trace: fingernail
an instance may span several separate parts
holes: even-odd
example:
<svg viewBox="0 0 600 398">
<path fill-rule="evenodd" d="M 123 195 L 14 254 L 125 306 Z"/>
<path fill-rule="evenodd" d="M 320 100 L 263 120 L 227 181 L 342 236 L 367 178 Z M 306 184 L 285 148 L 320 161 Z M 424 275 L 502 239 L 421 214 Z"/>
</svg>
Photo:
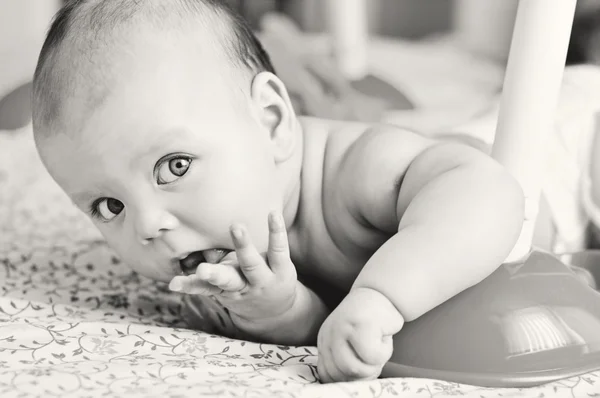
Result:
<svg viewBox="0 0 600 398">
<path fill-rule="evenodd" d="M 196 271 L 196 276 L 201 279 L 205 280 L 210 278 L 212 273 L 210 268 L 210 264 L 206 263 L 201 263 L 198 267 Z"/>
<path fill-rule="evenodd" d="M 181 291 L 183 287 L 182 282 L 178 279 L 174 279 L 170 282 L 169 287 L 169 289 L 172 291 L 177 292 Z"/>
<path fill-rule="evenodd" d="M 233 237 L 240 243 L 243 238 L 243 230 L 238 226 L 234 226 L 231 230 Z"/>
<path fill-rule="evenodd" d="M 279 213 L 279 212 L 274 211 L 270 213 L 269 214 L 269 220 L 272 226 L 273 227 L 278 228 L 282 228 L 284 225 L 283 218 Z"/>
</svg>

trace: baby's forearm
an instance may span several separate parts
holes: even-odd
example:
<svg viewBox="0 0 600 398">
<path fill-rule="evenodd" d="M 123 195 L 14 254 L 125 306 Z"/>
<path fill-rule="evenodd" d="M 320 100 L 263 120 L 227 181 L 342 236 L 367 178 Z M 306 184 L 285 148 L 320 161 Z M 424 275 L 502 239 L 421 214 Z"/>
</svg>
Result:
<svg viewBox="0 0 600 398">
<path fill-rule="evenodd" d="M 250 340 L 273 344 L 292 345 L 296 346 L 309 345 L 316 345 L 317 337 L 320 328 L 330 311 L 320 297 L 310 289 L 300 282 L 297 282 L 296 298 L 292 307 L 289 311 L 276 318 L 272 318 L 249 322 L 233 314 L 231 315 L 234 323 L 243 337 Z"/>
<path fill-rule="evenodd" d="M 369 260 L 357 278 L 353 288 L 366 287 L 380 292 L 392 302 L 406 321 L 411 321 L 487 277 L 504 261 L 517 239 L 522 223 L 522 193 L 517 185 L 503 174 L 477 165 L 466 165 L 449 171 L 432 180 L 417 193 L 405 212 L 397 233 L 382 246 Z"/>
</svg>

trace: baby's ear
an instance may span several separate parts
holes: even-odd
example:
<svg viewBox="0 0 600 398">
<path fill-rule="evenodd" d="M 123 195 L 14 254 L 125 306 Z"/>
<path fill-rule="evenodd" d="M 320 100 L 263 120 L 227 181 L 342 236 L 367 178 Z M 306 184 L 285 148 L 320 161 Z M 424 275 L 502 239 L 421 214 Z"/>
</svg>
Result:
<svg viewBox="0 0 600 398">
<path fill-rule="evenodd" d="M 269 72 L 261 72 L 254 77 L 252 84 L 251 93 L 253 101 L 259 113 L 259 123 L 269 131 L 273 146 L 275 159 L 278 163 L 287 160 L 293 153 L 294 146 L 296 145 L 296 137 L 295 132 L 297 124 L 296 116 L 286 88 L 282 81 L 276 76 Z"/>
</svg>

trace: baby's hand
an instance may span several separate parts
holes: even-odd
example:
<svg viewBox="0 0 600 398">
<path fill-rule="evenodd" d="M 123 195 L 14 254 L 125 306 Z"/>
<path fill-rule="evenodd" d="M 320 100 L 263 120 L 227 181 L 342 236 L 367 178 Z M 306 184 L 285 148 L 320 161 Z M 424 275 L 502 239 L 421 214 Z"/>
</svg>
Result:
<svg viewBox="0 0 600 398">
<path fill-rule="evenodd" d="M 393 335 L 400 331 L 404 323 L 402 316 L 387 298 L 375 290 L 364 288 L 357 288 L 352 290 L 324 322 L 320 330 L 318 338 L 318 373 L 322 383 L 377 379 L 393 352 Z"/>
<path fill-rule="evenodd" d="M 269 214 L 269 245 L 265 260 L 250 241 L 246 229 L 242 226 L 232 226 L 231 234 L 235 249 L 235 254 L 226 256 L 226 260 L 218 264 L 200 263 L 194 275 L 174 277 L 170 285 L 171 290 L 214 297 L 228 310 L 237 327 L 243 329 L 247 325 L 254 326 L 264 321 L 274 321 L 292 307 L 296 298 L 297 272 L 290 258 L 286 229 L 281 215 Z"/>
</svg>

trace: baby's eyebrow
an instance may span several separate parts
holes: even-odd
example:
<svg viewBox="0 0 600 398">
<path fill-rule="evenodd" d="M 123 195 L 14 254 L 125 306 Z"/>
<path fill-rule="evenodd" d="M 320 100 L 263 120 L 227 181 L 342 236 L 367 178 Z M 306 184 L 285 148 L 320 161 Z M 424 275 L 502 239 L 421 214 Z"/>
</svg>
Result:
<svg viewBox="0 0 600 398">
<path fill-rule="evenodd" d="M 97 198 L 98 195 L 92 192 L 86 192 L 88 191 L 84 192 L 80 192 L 72 193 L 70 196 L 73 202 L 78 203 L 85 203 Z"/>
<path fill-rule="evenodd" d="M 138 161 L 146 157 L 163 151 L 175 142 L 179 140 L 184 141 L 189 140 L 193 137 L 193 133 L 189 129 L 182 127 L 177 127 L 164 130 L 159 137 L 151 141 L 147 149 L 137 154 L 131 161 L 130 167 L 134 168 Z"/>
</svg>

